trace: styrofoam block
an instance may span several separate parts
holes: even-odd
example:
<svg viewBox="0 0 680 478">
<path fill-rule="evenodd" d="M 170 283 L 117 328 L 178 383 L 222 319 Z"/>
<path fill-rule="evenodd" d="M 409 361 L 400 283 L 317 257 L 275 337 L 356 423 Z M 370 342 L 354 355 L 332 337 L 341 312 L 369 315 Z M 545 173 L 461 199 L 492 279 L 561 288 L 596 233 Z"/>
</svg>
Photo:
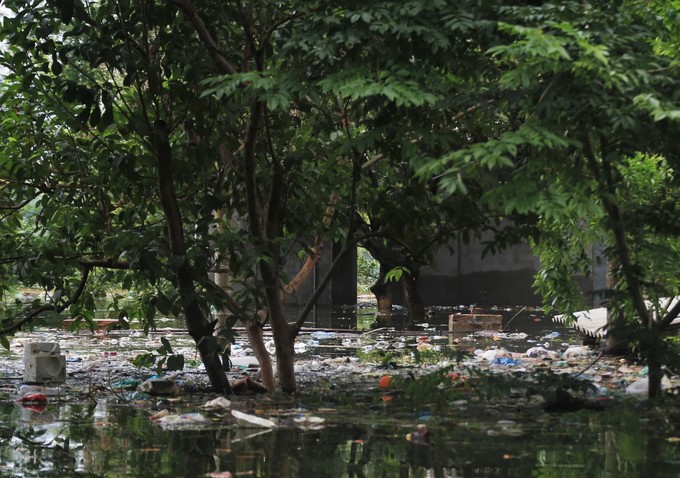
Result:
<svg viewBox="0 0 680 478">
<path fill-rule="evenodd" d="M 28 343 L 24 344 L 24 374 L 23 381 L 29 383 L 62 382 L 66 380 L 66 364 L 65 357 L 59 354 L 60 350 L 59 343 L 45 342 L 39 343 Z"/>
</svg>

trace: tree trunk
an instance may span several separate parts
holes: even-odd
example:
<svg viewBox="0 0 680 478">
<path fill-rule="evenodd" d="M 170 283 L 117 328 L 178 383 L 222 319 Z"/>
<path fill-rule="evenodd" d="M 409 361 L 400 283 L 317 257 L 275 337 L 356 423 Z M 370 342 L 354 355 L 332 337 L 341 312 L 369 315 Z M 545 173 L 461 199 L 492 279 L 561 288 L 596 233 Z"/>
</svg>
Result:
<svg viewBox="0 0 680 478">
<path fill-rule="evenodd" d="M 411 272 L 411 274 L 404 274 L 402 277 L 406 305 L 409 312 L 410 323 L 420 322 L 425 318 L 425 308 L 418 288 L 420 271 L 416 270 Z"/>
<path fill-rule="evenodd" d="M 644 347 L 642 351 L 648 368 L 648 399 L 657 399 L 661 397 L 662 389 L 661 383 L 663 378 L 662 365 L 659 355 L 659 343 L 662 338 L 654 330 L 650 334 L 650 343 L 644 345 Z"/>
<path fill-rule="evenodd" d="M 655 358 L 650 357 L 647 362 L 649 373 L 648 377 L 649 381 L 648 396 L 649 399 L 657 399 L 661 397 L 662 388 L 661 384 L 663 376 L 660 361 Z"/>
<path fill-rule="evenodd" d="M 385 283 L 385 276 L 390 269 L 387 265 L 380 264 L 379 277 L 370 289 L 376 298 L 378 310 L 378 314 L 385 315 L 391 315 L 392 307 L 392 290 L 393 283 Z"/>
<path fill-rule="evenodd" d="M 197 301 L 197 293 L 193 282 L 191 268 L 186 256 L 186 247 L 181 213 L 176 197 L 172 175 L 172 153 L 168 138 L 169 133 L 165 125 L 160 123 L 155 126 L 154 137 L 154 144 L 156 153 L 159 195 L 166 219 L 170 252 L 169 263 L 179 264 L 175 270 L 175 279 L 188 331 L 196 343 L 211 384 L 215 391 L 222 393 L 231 393 L 231 388 L 224 370 L 219 356 L 216 338 L 212 335 L 214 330 L 213 326 L 204 315 Z"/>
<path fill-rule="evenodd" d="M 261 326 L 253 321 L 249 320 L 244 323 L 247 335 L 254 354 L 257 359 L 260 366 L 262 383 L 269 391 L 273 391 L 276 386 L 273 373 L 273 368 L 270 356 L 264 345 Z"/>
<path fill-rule="evenodd" d="M 296 380 L 294 370 L 294 345 L 295 337 L 291 328 L 286 321 L 281 293 L 277 283 L 272 286 L 268 286 L 266 292 L 268 301 L 270 318 L 276 349 L 276 361 L 278 381 L 282 391 L 286 393 L 293 393 L 297 391 Z"/>
<path fill-rule="evenodd" d="M 606 331 L 605 354 L 610 355 L 619 355 L 627 353 L 629 349 L 629 344 L 625 329 L 625 319 L 622 313 L 616 307 L 612 307 L 612 299 L 619 279 L 616 274 L 619 267 L 616 260 L 610 258 L 607 268 L 607 318 Z"/>
<path fill-rule="evenodd" d="M 229 319 L 233 314 L 225 307 L 217 310 L 216 317 L 217 322 L 215 327 L 214 334 L 217 339 L 217 346 L 222 356 L 222 360 L 224 367 L 228 364 L 231 347 L 231 328 L 229 325 Z M 218 287 L 228 293 L 230 292 L 230 288 L 231 282 L 229 273 L 226 270 L 227 265 L 224 260 L 218 263 L 218 270 L 215 274 L 215 282 Z M 217 211 L 216 218 L 222 217 L 222 211 Z M 217 228 L 219 232 L 223 232 L 221 226 Z"/>
</svg>

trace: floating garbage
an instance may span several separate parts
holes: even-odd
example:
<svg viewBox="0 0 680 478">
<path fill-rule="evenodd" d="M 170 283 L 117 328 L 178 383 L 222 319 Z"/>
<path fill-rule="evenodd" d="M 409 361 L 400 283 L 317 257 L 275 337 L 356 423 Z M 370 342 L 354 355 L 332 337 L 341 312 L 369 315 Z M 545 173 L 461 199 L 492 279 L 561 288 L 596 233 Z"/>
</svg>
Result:
<svg viewBox="0 0 680 478">
<path fill-rule="evenodd" d="M 199 413 L 189 413 L 187 414 L 179 414 L 181 415 L 171 414 L 165 415 L 154 421 L 164 429 L 171 429 L 175 430 L 182 429 L 191 429 L 203 427 L 212 423 L 208 418 Z"/>
<path fill-rule="evenodd" d="M 203 408 L 210 411 L 225 410 L 229 409 L 231 406 L 231 402 L 223 396 L 221 396 L 207 402 L 203 406 Z"/>
<path fill-rule="evenodd" d="M 498 358 L 507 357 L 511 357 L 510 352 L 503 348 L 499 348 L 497 349 L 491 349 L 484 351 L 475 351 L 475 355 L 476 355 L 482 360 L 491 362 Z"/>
<path fill-rule="evenodd" d="M 60 387 L 50 387 L 34 385 L 22 385 L 19 389 L 19 396 L 23 398 L 30 395 L 34 395 L 38 394 L 46 396 L 56 396 L 60 395 L 61 391 Z"/>
<path fill-rule="evenodd" d="M 628 385 L 625 390 L 626 394 L 642 399 L 646 398 L 648 394 L 649 382 L 649 377 L 643 377 Z M 671 383 L 669 379 L 664 376 L 661 382 L 661 389 L 665 390 L 671 387 Z"/>
<path fill-rule="evenodd" d="M 325 422 L 325 419 L 316 416 L 306 415 L 303 415 L 293 418 L 294 425 L 303 430 L 317 430 L 322 429 Z"/>
<path fill-rule="evenodd" d="M 18 402 L 23 405 L 46 405 L 48 401 L 48 397 L 43 394 L 40 393 L 36 394 L 31 394 L 23 396 L 18 399 Z"/>
<path fill-rule="evenodd" d="M 520 362 L 508 357 L 499 357 L 494 359 L 491 363 L 493 365 L 521 365 Z"/>
<path fill-rule="evenodd" d="M 325 340 L 335 338 L 337 334 L 333 332 L 317 331 L 311 334 L 312 337 L 317 340 Z"/>
<path fill-rule="evenodd" d="M 547 349 L 544 347 L 538 346 L 529 348 L 526 352 L 527 357 L 535 358 L 544 357 L 548 357 L 556 355 L 556 352 Z"/>
<path fill-rule="evenodd" d="M 591 349 L 585 346 L 573 346 L 568 348 L 562 353 L 562 358 L 566 359 L 575 358 L 581 358 L 586 357 L 591 355 Z"/>
<path fill-rule="evenodd" d="M 229 357 L 233 368 L 240 368 L 244 369 L 253 368 L 259 368 L 259 363 L 257 359 L 253 355 L 249 356 Z"/>
<path fill-rule="evenodd" d="M 246 425 L 254 425 L 259 427 L 272 428 L 276 427 L 277 423 L 269 419 L 259 417 L 241 412 L 237 410 L 232 410 L 231 412 L 232 416 L 238 420 L 239 424 Z"/>
<path fill-rule="evenodd" d="M 158 422 L 160 419 L 170 415 L 170 414 L 169 410 L 165 409 L 162 410 L 154 414 L 150 417 L 150 420 L 154 422 Z"/>
<path fill-rule="evenodd" d="M 171 396 L 178 395 L 180 391 L 179 388 L 173 380 L 168 378 L 155 378 L 143 382 L 139 385 L 138 390 L 151 395 L 164 396 Z"/>
<path fill-rule="evenodd" d="M 415 445 L 423 445 L 425 446 L 430 444 L 430 434 L 428 428 L 423 424 L 419 424 L 415 430 L 407 434 L 405 439 Z"/>
<path fill-rule="evenodd" d="M 124 379 L 116 381 L 111 384 L 111 388 L 115 390 L 133 390 L 137 389 L 140 384 L 140 380 L 130 379 Z"/>
</svg>

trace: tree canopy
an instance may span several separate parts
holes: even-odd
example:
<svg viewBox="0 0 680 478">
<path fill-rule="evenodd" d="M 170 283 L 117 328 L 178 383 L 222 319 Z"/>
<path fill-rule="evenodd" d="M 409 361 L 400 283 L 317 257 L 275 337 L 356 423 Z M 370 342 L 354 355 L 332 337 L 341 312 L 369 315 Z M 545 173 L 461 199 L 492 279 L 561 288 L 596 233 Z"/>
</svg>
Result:
<svg viewBox="0 0 680 478">
<path fill-rule="evenodd" d="M 651 344 L 678 313 L 677 307 L 650 313 L 644 301 L 678 294 L 678 282 L 668 264 L 677 263 L 678 151 L 678 8 L 665 2 L 547 2 L 412 1 L 391 5 L 380 2 L 193 2 L 189 0 L 95 2 L 60 0 L 52 2 L 5 1 L 12 13 L 2 20 L 3 68 L 0 161 L 0 269 L 5 306 L 15 285 L 39 285 L 47 294 L 21 310 L 5 311 L 0 338 L 47 311 L 64 312 L 92 321 L 93 298 L 104 286 L 137 293 L 136 308 L 111 305 L 123 325 L 138 319 L 148 330 L 157 311 L 183 315 L 215 388 L 229 390 L 214 333 L 216 309 L 248 325 L 256 350 L 262 350 L 260 327 L 267 320 L 274 332 L 279 385 L 286 392 L 296 391 L 292 346 L 306 313 L 289 321 L 282 304 L 304 274 L 292 280 L 284 274 L 286 260 L 301 247 L 313 262 L 325 241 L 339 241 L 344 252 L 357 243 L 406 254 L 392 265 L 415 268 L 429 263 L 434 249 L 459 232 L 468 235 L 487 229 L 498 232 L 492 250 L 530 237 L 543 262 L 536 284 L 547 303 L 569 313 L 582 305 L 571 277 L 591 271 L 593 246 L 600 243 L 617 281 L 607 297 L 653 333 L 638 340 L 647 359 L 659 362 Z M 417 248 L 432 237 L 431 248 Z M 264 383 L 273 389 L 273 374 Z"/>
</svg>

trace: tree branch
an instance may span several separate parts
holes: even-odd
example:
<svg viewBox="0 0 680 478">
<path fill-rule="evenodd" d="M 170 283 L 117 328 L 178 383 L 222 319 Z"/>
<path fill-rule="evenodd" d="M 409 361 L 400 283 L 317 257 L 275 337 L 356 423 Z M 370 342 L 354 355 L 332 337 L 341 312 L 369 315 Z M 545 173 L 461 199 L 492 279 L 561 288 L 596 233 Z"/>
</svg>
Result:
<svg viewBox="0 0 680 478">
<path fill-rule="evenodd" d="M 190 0 L 168 0 L 172 3 L 176 5 L 182 10 L 189 21 L 194 27 L 199 37 L 206 47 L 213 60 L 222 73 L 227 74 L 234 74 L 238 72 L 234 67 L 225 57 L 220 51 L 216 43 L 202 19 L 198 14 L 192 1 Z"/>
<path fill-rule="evenodd" d="M 88 280 L 91 267 L 86 265 L 83 268 L 83 275 L 77 290 L 71 298 L 62 304 L 46 304 L 30 311 L 25 317 L 15 324 L 0 331 L 0 337 L 14 332 L 20 329 L 25 324 L 31 321 L 44 312 L 54 312 L 59 313 L 78 301 L 84 290 Z"/>
<path fill-rule="evenodd" d="M 334 274 L 341 264 L 342 260 L 349 250 L 351 246 L 369 238 L 382 235 L 382 231 L 377 231 L 372 233 L 368 233 L 353 239 L 348 235 L 347 240 L 343 246 L 319 285 L 307 302 L 303 310 L 298 317 L 295 323 L 291 327 L 291 332 L 294 338 L 298 334 L 307 317 L 313 308 Z"/>
<path fill-rule="evenodd" d="M 586 133 L 584 142 L 586 155 L 593 177 L 606 188 L 598 188 L 598 194 L 610 221 L 616 245 L 616 251 L 633 304 L 641 322 L 646 329 L 650 324 L 649 312 L 644 302 L 644 298 L 639 279 L 634 270 L 630 255 L 630 250 L 619 206 L 611 199 L 616 193 L 614 182 L 611 173 L 611 167 L 606 158 L 607 151 L 601 151 L 602 161 L 602 172 L 598 168 L 598 163 L 590 135 Z M 600 148 L 604 150 L 604 145 Z"/>
</svg>

